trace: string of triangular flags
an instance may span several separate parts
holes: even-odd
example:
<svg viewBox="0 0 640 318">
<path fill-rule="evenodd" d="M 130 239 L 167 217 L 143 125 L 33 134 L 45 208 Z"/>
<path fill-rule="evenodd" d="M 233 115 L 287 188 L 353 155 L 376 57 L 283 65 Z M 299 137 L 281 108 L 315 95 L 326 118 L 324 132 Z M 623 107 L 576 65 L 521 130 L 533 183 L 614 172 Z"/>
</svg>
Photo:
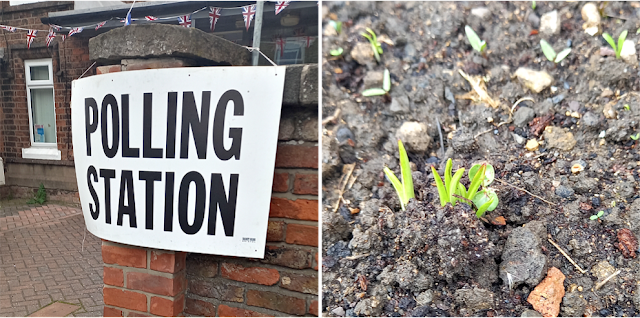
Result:
<svg viewBox="0 0 640 318">
<path fill-rule="evenodd" d="M 144 19 L 137 19 L 131 18 L 131 9 L 125 18 L 113 18 L 96 24 L 79 27 L 66 27 L 50 24 L 48 30 L 40 30 L 23 28 L 4 25 L 0 25 L 0 29 L 11 32 L 16 32 L 16 30 L 22 30 L 27 31 L 26 38 L 28 50 L 29 49 L 38 32 L 48 32 L 46 38 L 46 44 L 48 48 L 55 38 L 58 37 L 64 42 L 67 37 L 80 33 L 86 28 L 93 27 L 97 30 L 104 26 L 108 21 L 116 19 L 125 24 L 130 26 L 133 21 L 153 21 L 174 20 L 177 18 L 179 25 L 189 28 L 193 25 L 191 17 L 194 14 L 209 8 L 210 31 L 213 32 L 218 21 L 220 19 L 222 10 L 237 9 L 241 9 L 244 22 L 246 29 L 248 30 L 255 15 L 256 11 L 256 4 L 244 6 L 231 8 L 209 7 L 204 7 L 191 13 L 192 14 L 170 17 L 164 17 L 160 18 L 152 16 L 145 16 Z M 277 15 L 287 8 L 291 1 L 275 1 L 275 15 Z M 306 43 L 306 47 L 309 47 L 315 38 L 308 36 L 300 39 Z M 281 46 L 276 39 L 276 44 L 281 47 L 281 55 L 286 41 L 280 37 Z M 62 29 L 69 30 L 68 34 L 60 34 Z"/>
</svg>

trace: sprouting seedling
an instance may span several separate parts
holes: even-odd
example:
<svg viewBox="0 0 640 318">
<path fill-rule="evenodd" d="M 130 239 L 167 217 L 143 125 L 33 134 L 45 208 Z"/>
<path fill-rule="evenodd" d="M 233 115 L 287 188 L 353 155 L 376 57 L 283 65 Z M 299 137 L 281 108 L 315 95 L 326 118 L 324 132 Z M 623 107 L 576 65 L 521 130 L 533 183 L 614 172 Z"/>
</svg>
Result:
<svg viewBox="0 0 640 318">
<path fill-rule="evenodd" d="M 600 210 L 597 214 L 593 215 L 590 216 L 590 220 L 596 220 L 602 217 L 604 213 L 604 211 Z"/>
<path fill-rule="evenodd" d="M 531 5 L 533 11 L 534 10 L 536 9 L 536 1 L 532 1 L 532 7 Z"/>
<path fill-rule="evenodd" d="M 546 58 L 550 61 L 556 64 L 560 62 L 564 59 L 570 54 L 571 50 L 571 48 L 566 48 L 559 53 L 557 55 L 555 51 L 549 43 L 543 39 L 540 40 L 540 45 L 543 52 Z"/>
<path fill-rule="evenodd" d="M 341 56 L 344 51 L 343 48 L 339 47 L 339 48 L 331 50 L 330 51 L 330 55 L 333 56 Z"/>
<path fill-rule="evenodd" d="M 624 107 L 625 110 L 630 111 L 630 106 L 627 104 L 625 104 Z"/>
<path fill-rule="evenodd" d="M 616 44 L 612 37 L 607 33 L 603 33 L 603 37 L 609 44 L 612 47 L 616 54 L 616 59 L 620 59 L 621 51 L 628 32 L 629 31 L 625 30 L 619 35 L 617 45 Z"/>
<path fill-rule="evenodd" d="M 483 54 L 484 56 L 484 51 L 486 48 L 486 43 L 485 41 L 480 39 L 478 35 L 475 32 L 470 26 L 466 25 L 465 28 L 465 32 L 470 43 L 473 48 L 478 52 Z"/>
<path fill-rule="evenodd" d="M 383 50 L 381 46 L 381 44 L 377 39 L 377 37 L 374 31 L 369 28 L 366 28 L 367 32 L 371 35 L 369 35 L 363 32 L 361 35 L 366 38 L 371 43 L 372 49 L 374 53 L 374 56 L 377 62 L 380 63 L 380 55 L 383 54 Z"/>
<path fill-rule="evenodd" d="M 336 31 L 339 35 L 341 33 L 341 29 L 342 23 L 341 21 L 330 20 L 329 23 Z"/>
<path fill-rule="evenodd" d="M 373 96 L 378 96 L 388 94 L 389 90 L 390 92 L 391 84 L 390 74 L 388 70 L 389 69 L 385 69 L 383 77 L 383 87 L 381 88 L 371 88 L 366 90 L 361 94 L 366 97 Z"/>
<path fill-rule="evenodd" d="M 415 197 L 415 196 L 412 178 L 409 160 L 405 149 L 401 140 L 398 140 L 398 144 L 400 160 L 401 173 L 402 183 L 388 167 L 386 167 L 383 170 L 387 178 L 392 184 L 398 195 L 401 205 L 402 210 L 404 211 L 406 206 L 410 199 Z"/>
<path fill-rule="evenodd" d="M 635 141 L 637 141 L 640 137 L 640 133 L 636 133 L 635 135 L 630 135 L 630 138 Z"/>
<path fill-rule="evenodd" d="M 497 195 L 493 190 L 487 187 L 494 179 L 494 168 L 488 163 L 474 165 L 469 171 L 469 179 L 471 182 L 468 191 L 460 181 L 465 169 L 460 167 L 452 177 L 452 160 L 450 159 L 446 162 L 444 177 L 444 182 L 433 166 L 431 166 L 433 174 L 439 194 L 441 204 L 444 208 L 448 202 L 454 207 L 458 199 L 462 199 L 476 206 L 476 216 L 479 218 L 483 216 L 486 211 L 491 211 L 495 209 L 499 202 Z M 478 191 L 482 187 L 482 191 Z"/>
</svg>

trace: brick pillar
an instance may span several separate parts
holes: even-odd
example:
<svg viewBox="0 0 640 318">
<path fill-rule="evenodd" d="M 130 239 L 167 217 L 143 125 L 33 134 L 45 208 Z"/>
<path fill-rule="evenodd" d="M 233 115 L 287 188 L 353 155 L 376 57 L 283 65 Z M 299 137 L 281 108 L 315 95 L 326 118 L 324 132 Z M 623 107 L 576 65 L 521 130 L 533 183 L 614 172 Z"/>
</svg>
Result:
<svg viewBox="0 0 640 318">
<path fill-rule="evenodd" d="M 186 253 L 153 249 L 126 245 L 103 240 L 102 249 L 102 254 L 104 265 L 104 286 L 103 290 L 104 304 L 104 316 L 121 317 L 182 316 L 185 305 L 185 293 L 187 286 L 186 273 Z M 154 69 L 190 66 L 192 61 L 176 58 L 154 58 L 150 59 L 123 59 L 120 65 L 109 65 L 97 67 L 96 75 L 131 70 Z"/>
</svg>

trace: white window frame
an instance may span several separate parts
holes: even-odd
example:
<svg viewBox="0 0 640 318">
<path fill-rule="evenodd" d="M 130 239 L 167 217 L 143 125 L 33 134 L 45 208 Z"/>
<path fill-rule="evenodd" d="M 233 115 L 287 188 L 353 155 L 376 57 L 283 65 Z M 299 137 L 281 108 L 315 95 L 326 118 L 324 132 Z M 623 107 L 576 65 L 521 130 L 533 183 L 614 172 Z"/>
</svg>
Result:
<svg viewBox="0 0 640 318">
<path fill-rule="evenodd" d="M 24 60 L 27 104 L 29 118 L 30 148 L 23 148 L 22 151 L 23 158 L 32 159 L 61 160 L 61 152 L 58 148 L 57 143 L 57 122 L 55 116 L 55 92 L 53 78 L 52 58 L 46 58 L 44 59 Z M 53 90 L 54 106 L 54 112 L 55 138 L 56 142 L 53 143 L 49 142 L 38 143 L 34 142 L 34 129 L 32 109 L 31 98 L 31 89 L 37 89 L 39 88 L 50 88 Z M 31 80 L 31 76 L 30 67 L 36 66 L 47 66 L 49 73 L 49 80 Z"/>
</svg>

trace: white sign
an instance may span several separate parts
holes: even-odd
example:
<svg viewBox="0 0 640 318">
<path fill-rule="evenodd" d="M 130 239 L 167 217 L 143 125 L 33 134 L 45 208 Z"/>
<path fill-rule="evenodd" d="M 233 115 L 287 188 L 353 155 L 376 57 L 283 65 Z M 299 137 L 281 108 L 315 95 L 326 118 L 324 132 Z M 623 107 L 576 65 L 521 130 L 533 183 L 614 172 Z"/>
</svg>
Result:
<svg viewBox="0 0 640 318">
<path fill-rule="evenodd" d="M 199 67 L 117 72 L 73 81 L 71 106 L 73 144 L 79 193 L 87 229 L 100 238 L 126 244 L 162 249 L 244 257 L 263 258 L 264 254 L 285 73 L 285 67 Z"/>
</svg>

